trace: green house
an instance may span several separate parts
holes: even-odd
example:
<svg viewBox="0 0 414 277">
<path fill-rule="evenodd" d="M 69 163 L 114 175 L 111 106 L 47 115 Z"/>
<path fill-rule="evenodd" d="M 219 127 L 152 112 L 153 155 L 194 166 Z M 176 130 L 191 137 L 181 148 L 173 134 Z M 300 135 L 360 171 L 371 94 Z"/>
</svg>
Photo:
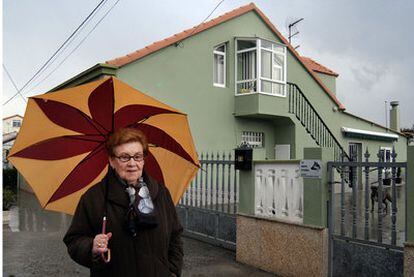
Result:
<svg viewBox="0 0 414 277">
<path fill-rule="evenodd" d="M 254 148 L 253 155 L 254 160 L 273 160 L 302 159 L 304 147 L 334 147 L 337 160 L 342 151 L 348 154 L 353 150 L 359 160 L 363 159 L 363 153 L 368 146 L 371 153 L 376 153 L 379 148 L 384 149 L 384 154 L 394 146 L 398 154 L 397 160 L 406 161 L 407 138 L 399 132 L 398 102 L 394 102 L 391 112 L 391 127 L 387 128 L 349 113 L 337 98 L 335 84 L 338 74 L 311 59 L 300 56 L 263 13 L 253 3 L 236 9 L 207 22 L 152 44 L 134 52 L 94 66 L 55 88 L 55 90 L 88 82 L 108 75 L 115 76 L 142 91 L 188 114 L 193 136 L 199 153 L 209 151 L 231 151 L 244 142 L 250 144 Z"/>
</svg>

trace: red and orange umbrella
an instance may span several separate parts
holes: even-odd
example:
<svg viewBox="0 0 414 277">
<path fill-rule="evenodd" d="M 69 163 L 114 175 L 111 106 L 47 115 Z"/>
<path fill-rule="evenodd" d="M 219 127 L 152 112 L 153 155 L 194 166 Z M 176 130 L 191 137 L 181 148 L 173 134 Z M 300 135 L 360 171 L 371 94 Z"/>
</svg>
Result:
<svg viewBox="0 0 414 277">
<path fill-rule="evenodd" d="M 105 144 L 108 134 L 121 127 L 132 127 L 143 131 L 146 135 L 150 146 L 144 169 L 157 180 L 166 184 L 176 204 L 199 168 L 199 163 L 189 127 L 187 118 L 185 114 L 146 95 L 115 78 L 111 77 L 76 87 L 32 97 L 29 99 L 21 129 L 9 156 L 9 160 L 23 176 L 33 190 L 43 208 L 73 214 L 81 195 L 91 186 L 101 180 L 107 171 L 108 161 Z"/>
</svg>

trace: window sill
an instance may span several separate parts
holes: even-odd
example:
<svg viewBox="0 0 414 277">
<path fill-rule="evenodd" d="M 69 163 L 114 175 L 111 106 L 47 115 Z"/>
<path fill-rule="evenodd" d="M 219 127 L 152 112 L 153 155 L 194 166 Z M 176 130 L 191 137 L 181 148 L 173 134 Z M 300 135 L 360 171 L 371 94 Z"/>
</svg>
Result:
<svg viewBox="0 0 414 277">
<path fill-rule="evenodd" d="M 224 88 L 227 87 L 223 84 L 219 84 L 213 83 L 214 88 L 215 87 Z"/>
<path fill-rule="evenodd" d="M 259 94 L 272 96 L 277 97 L 286 98 L 286 95 L 274 94 L 263 92 L 245 92 L 241 93 L 236 93 L 235 96 L 241 96 L 246 95 Z"/>
</svg>

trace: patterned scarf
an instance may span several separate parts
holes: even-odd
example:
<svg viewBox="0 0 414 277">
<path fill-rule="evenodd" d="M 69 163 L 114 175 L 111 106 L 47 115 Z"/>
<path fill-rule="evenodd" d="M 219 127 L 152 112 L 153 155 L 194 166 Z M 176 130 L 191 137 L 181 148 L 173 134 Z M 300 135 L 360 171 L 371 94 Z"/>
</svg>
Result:
<svg viewBox="0 0 414 277">
<path fill-rule="evenodd" d="M 144 181 L 143 177 L 140 177 L 137 186 L 127 186 L 125 190 L 128 193 L 130 201 L 128 211 L 126 217 L 127 227 L 132 236 L 136 236 L 139 230 L 141 230 L 154 228 L 159 225 L 156 216 L 156 211 L 147 185 Z"/>
</svg>

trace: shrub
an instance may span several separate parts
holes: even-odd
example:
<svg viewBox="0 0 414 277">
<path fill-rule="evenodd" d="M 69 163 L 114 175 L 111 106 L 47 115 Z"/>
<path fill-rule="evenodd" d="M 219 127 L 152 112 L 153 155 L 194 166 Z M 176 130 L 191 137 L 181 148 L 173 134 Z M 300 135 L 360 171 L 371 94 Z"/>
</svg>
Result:
<svg viewBox="0 0 414 277">
<path fill-rule="evenodd" d="M 3 210 L 7 210 L 16 202 L 17 196 L 17 171 L 14 167 L 9 169 L 3 169 Z"/>
<path fill-rule="evenodd" d="M 17 192 L 17 170 L 14 168 L 11 168 L 7 169 L 3 169 L 3 189 L 8 189 L 12 191 Z"/>
<path fill-rule="evenodd" d="M 3 192 L 3 210 L 9 210 L 12 205 L 15 204 L 17 197 L 15 192 L 9 189 L 4 189 Z"/>
</svg>

